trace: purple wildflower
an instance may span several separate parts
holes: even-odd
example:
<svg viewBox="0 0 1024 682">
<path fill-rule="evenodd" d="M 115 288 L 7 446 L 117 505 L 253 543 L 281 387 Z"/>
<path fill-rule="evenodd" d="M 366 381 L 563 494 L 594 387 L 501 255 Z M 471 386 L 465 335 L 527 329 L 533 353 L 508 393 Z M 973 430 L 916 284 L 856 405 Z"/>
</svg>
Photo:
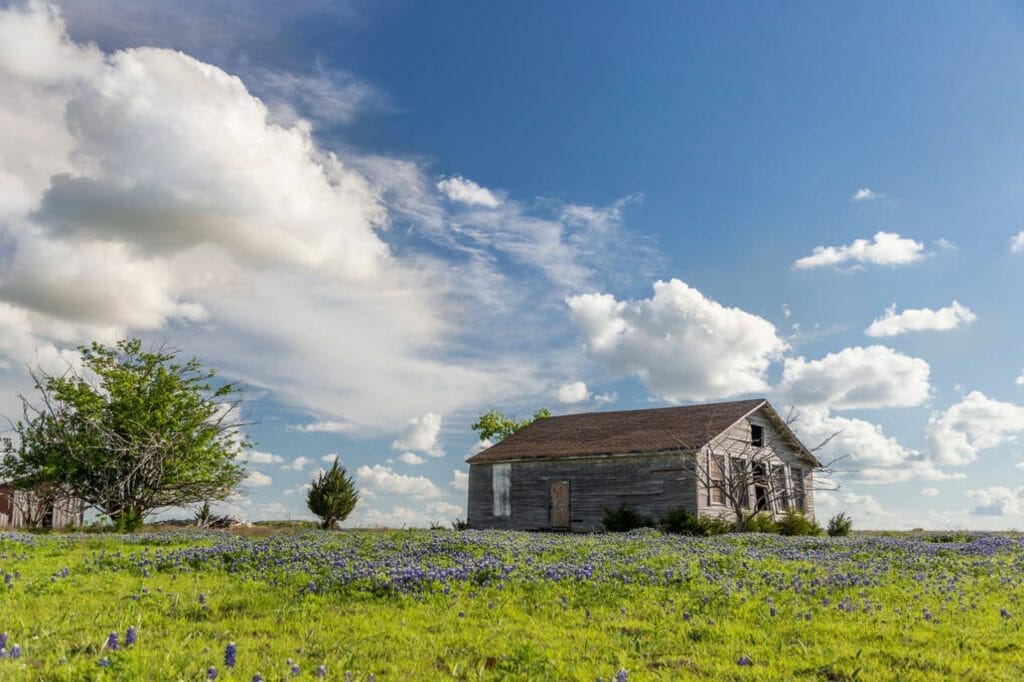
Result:
<svg viewBox="0 0 1024 682">
<path fill-rule="evenodd" d="M 692 617 L 689 611 L 683 613 L 683 620 L 688 622 L 690 621 Z"/>
<path fill-rule="evenodd" d="M 216 668 L 211 665 L 207 670 L 207 679 L 212 680 L 216 679 L 218 675 L 218 672 Z"/>
<path fill-rule="evenodd" d="M 129 626 L 126 631 L 125 636 L 125 646 L 131 646 L 136 642 L 137 638 L 137 634 L 136 630 L 134 626 Z"/>
<path fill-rule="evenodd" d="M 113 651 L 119 650 L 118 633 L 116 632 L 111 632 L 108 637 L 105 647 L 107 649 Z"/>
<path fill-rule="evenodd" d="M 301 671 L 300 667 L 297 663 L 293 663 L 290 668 L 292 676 L 296 676 L 300 675 Z"/>
<path fill-rule="evenodd" d="M 0 632 L 0 648 L 5 648 L 8 642 L 9 635 L 5 632 Z"/>
<path fill-rule="evenodd" d="M 325 665 L 321 664 L 317 668 L 315 672 L 315 676 L 319 678 L 327 678 L 327 669 Z"/>
<path fill-rule="evenodd" d="M 201 605 L 205 605 L 206 603 L 206 597 L 205 593 L 200 593 L 198 596 L 198 601 Z"/>
<path fill-rule="evenodd" d="M 234 642 L 230 642 L 226 645 L 224 657 L 225 666 L 230 669 L 235 667 L 237 654 L 237 646 Z"/>
<path fill-rule="evenodd" d="M 753 663 L 750 657 L 746 655 L 743 655 L 737 659 L 737 665 L 744 666 L 751 666 Z"/>
<path fill-rule="evenodd" d="M 101 667 L 105 668 L 109 667 L 109 659 L 105 657 L 98 661 L 98 665 Z"/>
<path fill-rule="evenodd" d="M 1009 619 L 1013 616 L 1012 615 L 1007 609 L 1003 608 L 1000 610 L 1000 614 L 1003 619 Z"/>
<path fill-rule="evenodd" d="M 19 644 L 14 644 L 10 650 L 10 656 L 12 659 L 16 659 L 20 658 L 21 654 L 21 648 Z"/>
<path fill-rule="evenodd" d="M 770 609 L 770 616 L 775 618 L 777 614 L 777 610 L 775 606 L 771 606 Z"/>
<path fill-rule="evenodd" d="M 620 668 L 616 674 L 613 682 L 628 682 L 629 676 L 628 672 L 625 668 Z"/>
<path fill-rule="evenodd" d="M 5 659 L 9 657 L 9 655 L 7 649 L 3 647 L 0 647 L 0 659 Z"/>
<path fill-rule="evenodd" d="M 258 672 L 253 675 L 251 682 L 264 682 L 264 678 L 262 677 L 261 673 Z"/>
</svg>

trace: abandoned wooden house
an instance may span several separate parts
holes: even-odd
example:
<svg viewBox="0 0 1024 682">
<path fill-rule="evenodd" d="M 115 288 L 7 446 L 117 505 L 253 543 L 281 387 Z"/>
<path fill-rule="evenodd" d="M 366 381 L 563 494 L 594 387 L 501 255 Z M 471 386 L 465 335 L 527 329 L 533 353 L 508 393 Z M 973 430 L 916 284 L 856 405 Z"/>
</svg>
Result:
<svg viewBox="0 0 1024 682">
<path fill-rule="evenodd" d="M 540 419 L 469 459 L 468 523 L 472 528 L 489 529 L 600 531 L 606 512 L 623 504 L 656 520 L 678 507 L 698 516 L 714 515 L 731 520 L 736 506 L 777 515 L 794 508 L 814 518 L 813 473 L 820 463 L 764 398 L 699 405 L 639 410 L 577 414 Z"/>
<path fill-rule="evenodd" d="M 20 490 L 9 484 L 0 483 L 0 528 L 39 528 L 62 529 L 81 526 L 84 520 L 84 505 L 81 500 L 67 495 L 40 495 L 27 490 Z"/>
</svg>

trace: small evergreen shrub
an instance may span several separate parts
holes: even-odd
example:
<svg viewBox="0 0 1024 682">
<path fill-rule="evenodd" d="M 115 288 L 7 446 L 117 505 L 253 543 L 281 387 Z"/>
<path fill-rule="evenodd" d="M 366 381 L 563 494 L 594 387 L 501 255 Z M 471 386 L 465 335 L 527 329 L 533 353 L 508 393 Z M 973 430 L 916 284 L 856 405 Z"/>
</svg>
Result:
<svg viewBox="0 0 1024 682">
<path fill-rule="evenodd" d="M 748 532 L 761 533 L 779 533 L 780 531 L 778 524 L 769 513 L 762 512 L 753 516 L 747 521 L 745 530 Z"/>
<path fill-rule="evenodd" d="M 830 537 L 844 537 L 849 535 L 852 529 L 852 519 L 845 514 L 845 512 L 840 512 L 829 520 L 827 532 Z"/>
<path fill-rule="evenodd" d="M 469 528 L 468 520 L 458 518 L 451 522 L 452 529 L 456 531 L 463 531 Z"/>
<path fill-rule="evenodd" d="M 639 528 L 652 527 L 655 525 L 652 519 L 635 511 L 627 503 L 622 503 L 617 509 L 611 510 L 606 509 L 602 522 L 606 531 L 611 532 L 625 532 Z"/>
<path fill-rule="evenodd" d="M 778 532 L 783 535 L 792 536 L 804 535 L 813 536 L 821 535 L 823 530 L 817 522 L 808 518 L 801 512 L 792 509 L 788 509 L 782 519 L 777 522 Z"/>
</svg>

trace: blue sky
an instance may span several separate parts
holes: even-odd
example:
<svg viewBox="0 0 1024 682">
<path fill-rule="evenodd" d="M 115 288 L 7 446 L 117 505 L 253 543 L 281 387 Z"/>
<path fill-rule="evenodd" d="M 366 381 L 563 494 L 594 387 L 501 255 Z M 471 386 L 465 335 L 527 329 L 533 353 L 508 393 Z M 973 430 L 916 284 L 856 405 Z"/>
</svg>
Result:
<svg viewBox="0 0 1024 682">
<path fill-rule="evenodd" d="M 176 345 L 248 386 L 254 452 L 247 494 L 231 502 L 231 512 L 255 519 L 305 516 L 302 486 L 334 454 L 356 476 L 365 498 L 352 523 L 414 525 L 464 516 L 466 457 L 477 444 L 468 425 L 492 406 L 524 416 L 545 405 L 555 412 L 631 408 L 762 395 L 799 415 L 797 428 L 809 445 L 841 429 L 826 457 L 844 455 L 838 491 L 820 495 L 823 515 L 846 508 L 861 527 L 1021 527 L 1024 523 L 1024 323 L 1019 314 L 1024 281 L 1024 12 L 1010 3 L 787 3 L 782 5 L 657 3 L 305 3 L 297 7 L 83 1 L 58 5 L 14 3 L 0 17 L 0 367 L 2 413 L 15 414 L 28 362 L 52 368 L 75 362 L 75 344 L 132 335 Z"/>
</svg>

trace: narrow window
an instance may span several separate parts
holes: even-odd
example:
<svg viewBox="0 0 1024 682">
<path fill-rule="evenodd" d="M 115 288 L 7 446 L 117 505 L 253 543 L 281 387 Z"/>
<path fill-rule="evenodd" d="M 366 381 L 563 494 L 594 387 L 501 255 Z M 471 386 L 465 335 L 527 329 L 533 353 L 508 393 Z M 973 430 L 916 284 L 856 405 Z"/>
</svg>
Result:
<svg viewBox="0 0 1024 682">
<path fill-rule="evenodd" d="M 764 444 L 764 433 L 762 425 L 751 424 L 751 445 L 757 447 L 762 447 Z"/>
<path fill-rule="evenodd" d="M 790 471 L 791 478 L 792 498 L 792 506 L 798 511 L 803 512 L 805 508 L 803 472 L 800 467 L 792 467 Z"/>
<path fill-rule="evenodd" d="M 733 458 L 731 462 L 731 479 L 729 482 L 729 489 L 731 493 L 731 499 L 729 501 L 734 507 L 736 503 L 743 508 L 749 508 L 750 504 L 749 494 L 750 480 L 750 469 L 746 460 L 742 458 Z"/>
<path fill-rule="evenodd" d="M 772 497 L 774 498 L 776 511 L 783 512 L 790 506 L 790 501 L 787 489 L 787 485 L 786 474 L 784 465 L 772 465 L 772 477 L 771 481 L 772 489 Z"/>
<path fill-rule="evenodd" d="M 708 454 L 708 505 L 720 505 L 724 504 L 724 484 L 723 475 L 724 467 L 724 456 L 720 455 Z"/>
<path fill-rule="evenodd" d="M 511 515 L 511 463 L 492 464 L 492 483 L 493 505 L 493 515 L 496 517 L 506 517 Z"/>
</svg>

